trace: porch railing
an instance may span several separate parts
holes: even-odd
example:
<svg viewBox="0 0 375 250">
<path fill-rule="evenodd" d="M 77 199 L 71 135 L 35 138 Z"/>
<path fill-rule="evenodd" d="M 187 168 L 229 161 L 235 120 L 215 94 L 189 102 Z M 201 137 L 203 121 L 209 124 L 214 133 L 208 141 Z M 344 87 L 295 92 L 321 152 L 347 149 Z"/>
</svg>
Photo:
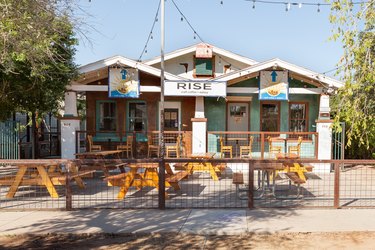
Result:
<svg viewBox="0 0 375 250">
<path fill-rule="evenodd" d="M 241 158 L 240 152 L 242 147 L 249 145 L 250 137 L 252 137 L 251 154 L 251 158 L 258 159 L 268 159 L 275 156 L 269 152 L 271 149 L 270 140 L 272 140 L 272 146 L 277 147 L 281 153 L 288 153 L 291 147 L 297 147 L 299 136 L 302 140 L 300 147 L 300 158 L 309 159 L 317 159 L 318 153 L 318 132 L 301 132 L 297 133 L 293 132 L 245 132 L 239 131 L 235 132 L 221 131 L 209 131 L 207 137 L 208 143 L 208 152 L 212 152 L 221 155 L 221 149 L 220 138 L 222 138 L 222 143 L 232 148 L 233 158 Z M 224 153 L 224 157 L 228 157 L 228 155 Z"/>
<path fill-rule="evenodd" d="M 298 133 L 292 132 L 245 132 L 239 131 L 235 132 L 221 131 L 207 131 L 207 152 L 216 153 L 216 158 L 230 158 L 229 154 L 221 154 L 221 149 L 220 138 L 225 145 L 231 147 L 232 151 L 232 158 L 242 158 L 241 154 L 241 148 L 249 145 L 250 137 L 252 137 L 251 153 L 250 158 L 259 159 L 268 159 L 275 156 L 269 151 L 271 150 L 270 139 L 273 141 L 271 146 L 279 148 L 280 153 L 288 153 L 291 148 L 298 146 L 298 140 L 301 136 L 302 139 L 299 156 L 304 159 L 317 159 L 318 153 L 318 133 L 314 132 L 302 132 Z M 104 150 L 115 150 L 117 145 L 121 145 L 125 143 L 128 135 L 133 135 L 133 154 L 135 158 L 143 158 L 147 156 L 148 144 L 159 145 L 160 131 L 130 131 L 114 132 L 92 131 L 77 131 L 76 136 L 77 144 L 76 152 L 85 152 L 87 148 L 87 135 L 92 135 L 96 144 L 100 144 Z M 164 138 L 166 146 L 175 144 L 179 135 L 181 140 L 180 151 L 180 156 L 183 157 L 192 153 L 192 131 L 164 131 Z M 150 136 L 152 141 L 148 142 L 148 136 Z"/>
</svg>

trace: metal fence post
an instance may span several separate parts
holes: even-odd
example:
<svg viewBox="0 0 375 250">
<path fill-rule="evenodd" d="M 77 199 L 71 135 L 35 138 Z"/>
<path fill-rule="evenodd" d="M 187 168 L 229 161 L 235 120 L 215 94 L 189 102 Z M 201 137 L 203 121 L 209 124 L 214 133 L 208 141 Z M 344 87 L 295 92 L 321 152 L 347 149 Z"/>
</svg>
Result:
<svg viewBox="0 0 375 250">
<path fill-rule="evenodd" d="M 159 209 L 165 209 L 165 162 L 164 158 L 160 158 L 162 159 L 159 162 L 159 182 L 158 184 L 159 188 L 158 192 L 159 190 L 158 198 L 159 198 L 158 202 L 159 206 Z"/>
<path fill-rule="evenodd" d="M 253 209 L 254 207 L 254 195 L 253 191 L 254 175 L 254 167 L 253 163 L 249 161 L 249 165 L 248 186 L 248 207 L 249 209 Z"/>
<path fill-rule="evenodd" d="M 65 185 L 66 189 L 65 188 L 66 196 L 66 210 L 68 211 L 72 210 L 72 192 L 70 182 L 71 181 L 70 170 L 72 166 L 72 163 L 70 162 L 69 161 L 66 165 L 66 181 Z"/>
<path fill-rule="evenodd" d="M 340 163 L 335 162 L 334 165 L 334 208 L 340 208 Z"/>
</svg>

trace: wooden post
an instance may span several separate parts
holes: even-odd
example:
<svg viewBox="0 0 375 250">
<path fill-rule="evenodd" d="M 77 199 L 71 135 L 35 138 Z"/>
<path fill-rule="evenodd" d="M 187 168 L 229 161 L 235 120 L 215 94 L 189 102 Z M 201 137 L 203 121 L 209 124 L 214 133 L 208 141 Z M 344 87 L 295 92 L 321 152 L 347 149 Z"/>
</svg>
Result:
<svg viewBox="0 0 375 250">
<path fill-rule="evenodd" d="M 159 209 L 165 209 L 165 160 L 163 159 L 162 158 L 159 162 L 159 181 L 158 185 L 159 187 L 158 192 L 159 203 L 158 201 L 159 207 Z"/>
<path fill-rule="evenodd" d="M 248 191 L 248 207 L 249 209 L 253 209 L 254 207 L 254 195 L 253 191 L 254 175 L 254 167 L 253 163 L 249 161 L 249 165 L 248 186 L 249 190 Z"/>
<path fill-rule="evenodd" d="M 265 145 L 264 138 L 265 140 L 264 134 L 262 131 L 261 136 L 261 159 L 264 159 L 264 149 Z"/>
<path fill-rule="evenodd" d="M 66 209 L 67 211 L 71 211 L 72 209 L 72 192 L 70 182 L 71 178 L 70 174 L 70 170 L 72 166 L 72 163 L 70 162 L 69 161 L 66 165 L 66 180 L 65 184 L 66 190 L 65 188 L 66 194 Z"/>
<path fill-rule="evenodd" d="M 340 173 L 340 164 L 338 163 L 334 163 L 334 208 L 340 208 Z"/>
</svg>

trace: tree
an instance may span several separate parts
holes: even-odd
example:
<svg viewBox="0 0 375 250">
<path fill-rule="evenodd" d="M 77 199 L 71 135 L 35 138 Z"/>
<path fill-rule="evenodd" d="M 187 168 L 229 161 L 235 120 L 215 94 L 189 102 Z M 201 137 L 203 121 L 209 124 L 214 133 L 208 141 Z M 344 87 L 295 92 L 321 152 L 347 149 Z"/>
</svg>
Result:
<svg viewBox="0 0 375 250">
<path fill-rule="evenodd" d="M 333 107 L 336 114 L 335 122 L 342 121 L 346 123 L 347 146 L 351 157 L 358 157 L 367 158 L 372 156 L 375 157 L 375 61 L 375 0 L 371 0 L 360 4 L 355 4 L 350 0 L 332 2 L 332 12 L 329 20 L 334 24 L 334 31 L 332 39 L 342 41 L 344 52 L 338 66 L 338 72 L 342 77 L 346 87 L 338 89 L 338 93 L 334 98 L 333 103 Z"/>
<path fill-rule="evenodd" d="M 73 26 L 69 14 L 70 0 L 0 0 L 0 75 L 1 79 L 0 96 L 0 120 L 6 119 L 14 112 L 29 112 L 43 114 L 57 109 L 59 104 L 63 98 L 66 87 L 76 74 L 76 66 L 73 62 L 77 41 L 74 37 Z"/>
</svg>

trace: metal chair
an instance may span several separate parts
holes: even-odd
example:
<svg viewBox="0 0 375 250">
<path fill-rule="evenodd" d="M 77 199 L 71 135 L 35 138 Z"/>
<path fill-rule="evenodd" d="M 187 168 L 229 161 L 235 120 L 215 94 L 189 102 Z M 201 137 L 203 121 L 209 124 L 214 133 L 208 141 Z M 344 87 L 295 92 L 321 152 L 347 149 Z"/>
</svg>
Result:
<svg viewBox="0 0 375 250">
<path fill-rule="evenodd" d="M 129 158 L 129 152 L 131 156 L 132 159 L 133 157 L 133 137 L 132 135 L 128 135 L 126 141 L 127 142 L 123 145 L 117 145 L 117 150 L 124 150 L 122 151 L 126 152 L 127 158 Z"/>
<path fill-rule="evenodd" d="M 233 153 L 232 146 L 226 145 L 224 145 L 224 140 L 222 136 L 220 136 L 220 157 L 223 158 L 225 157 L 225 153 L 229 153 L 231 159 L 232 157 L 233 159 Z"/>
<path fill-rule="evenodd" d="M 87 135 L 88 147 L 88 152 L 100 151 L 102 150 L 101 145 L 94 145 L 93 143 L 93 139 L 92 135 Z"/>
<path fill-rule="evenodd" d="M 299 136 L 298 138 L 297 145 L 293 146 L 289 146 L 288 149 L 288 153 L 296 153 L 299 157 L 300 155 L 302 140 L 302 136 Z"/>
<path fill-rule="evenodd" d="M 251 152 L 252 153 L 253 136 L 249 136 L 249 141 L 248 145 L 244 146 L 240 146 L 240 158 L 252 158 Z"/>
<path fill-rule="evenodd" d="M 177 156 L 175 157 L 178 158 L 180 157 L 180 145 L 181 139 L 179 134 L 176 139 L 176 144 L 174 145 L 164 147 L 166 148 L 166 157 L 169 158 L 171 153 L 173 153 Z"/>
<path fill-rule="evenodd" d="M 151 157 L 154 152 L 158 158 L 160 154 L 160 149 L 159 145 L 155 145 L 153 139 L 154 138 L 150 135 L 147 136 L 148 140 L 148 158 L 150 158 Z"/>
</svg>

